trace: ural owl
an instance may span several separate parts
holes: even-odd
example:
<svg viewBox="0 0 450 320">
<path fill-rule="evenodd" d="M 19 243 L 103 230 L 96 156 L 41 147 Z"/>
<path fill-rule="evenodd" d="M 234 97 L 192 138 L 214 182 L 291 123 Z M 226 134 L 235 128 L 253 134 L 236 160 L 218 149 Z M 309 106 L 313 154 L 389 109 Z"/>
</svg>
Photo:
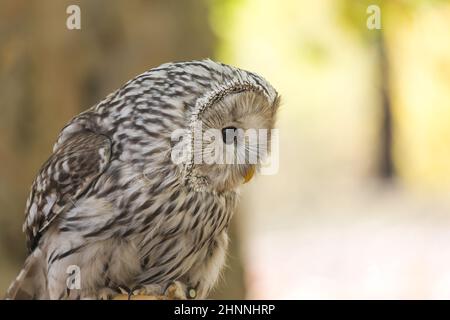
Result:
<svg viewBox="0 0 450 320">
<path fill-rule="evenodd" d="M 244 179 L 248 181 L 260 163 L 208 163 L 196 160 L 198 155 L 211 149 L 211 143 L 195 142 L 195 125 L 201 124 L 200 136 L 211 128 L 223 134 L 223 138 L 210 140 L 216 146 L 236 145 L 237 132 L 241 129 L 272 129 L 279 102 L 278 94 L 268 82 L 256 74 L 209 60 L 178 63 L 167 63 L 135 77 L 95 106 L 73 118 L 62 130 L 53 148 L 53 153 L 41 169 L 32 186 L 26 209 L 26 218 L 23 228 L 26 234 L 29 255 L 21 272 L 8 291 L 7 299 L 69 299 L 109 297 L 125 292 L 162 296 L 176 293 L 175 297 L 205 298 L 217 279 L 224 262 L 227 245 L 227 229 L 238 199 L 238 190 Z M 68 272 L 74 265 L 79 272 L 79 289 L 68 285 Z M 173 156 L 174 145 L 185 151 L 178 161 Z M 185 139 L 174 140 L 174 131 L 186 131 Z M 247 147 L 245 151 L 251 152 L 256 149 Z"/>
</svg>

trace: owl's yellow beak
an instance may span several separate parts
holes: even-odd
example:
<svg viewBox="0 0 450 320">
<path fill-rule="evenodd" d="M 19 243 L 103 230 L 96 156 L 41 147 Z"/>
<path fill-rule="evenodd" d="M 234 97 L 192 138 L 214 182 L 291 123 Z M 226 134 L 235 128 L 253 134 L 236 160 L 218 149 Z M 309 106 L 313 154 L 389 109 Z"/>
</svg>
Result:
<svg viewBox="0 0 450 320">
<path fill-rule="evenodd" d="M 255 167 L 253 164 L 247 171 L 245 175 L 244 176 L 244 182 L 243 182 L 244 184 L 250 181 L 254 175 L 255 171 Z"/>
</svg>

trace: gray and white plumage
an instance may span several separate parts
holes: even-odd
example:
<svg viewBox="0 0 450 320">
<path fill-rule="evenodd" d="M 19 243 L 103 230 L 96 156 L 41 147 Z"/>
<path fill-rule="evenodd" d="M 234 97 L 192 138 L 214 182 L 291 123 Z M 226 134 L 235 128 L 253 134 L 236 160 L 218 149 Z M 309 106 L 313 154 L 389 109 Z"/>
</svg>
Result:
<svg viewBox="0 0 450 320">
<path fill-rule="evenodd" d="M 33 184 L 27 204 L 24 228 L 27 238 L 29 254 L 22 271 L 8 291 L 8 298 L 45 298 L 56 299 L 95 298 L 102 294 L 116 294 L 120 288 L 145 288 L 147 294 L 162 294 L 171 283 L 177 281 L 195 289 L 199 298 L 205 298 L 213 286 L 224 264 L 227 245 L 227 229 L 238 200 L 238 191 L 243 176 L 249 168 L 249 164 L 196 164 L 190 159 L 182 164 L 174 163 L 171 158 L 172 143 L 171 136 L 175 129 L 191 130 L 193 121 L 201 121 L 204 129 L 212 128 L 221 129 L 230 125 L 242 128 L 273 128 L 279 101 L 278 94 L 268 82 L 256 74 L 209 60 L 164 64 L 135 77 L 95 106 L 72 119 L 61 131 L 50 158 L 43 166 Z M 81 271 L 81 290 L 68 290 L 66 282 L 69 265 L 77 265 Z"/>
</svg>

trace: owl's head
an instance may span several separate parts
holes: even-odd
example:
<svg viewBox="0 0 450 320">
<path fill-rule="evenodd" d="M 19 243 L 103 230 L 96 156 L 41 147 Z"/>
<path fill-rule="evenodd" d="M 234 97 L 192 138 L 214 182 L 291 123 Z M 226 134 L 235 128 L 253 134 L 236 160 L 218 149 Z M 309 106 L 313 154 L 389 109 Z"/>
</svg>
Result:
<svg viewBox="0 0 450 320">
<path fill-rule="evenodd" d="M 186 152 L 182 164 L 182 174 L 185 182 L 198 191 L 210 191 L 221 192 L 233 190 L 251 179 L 254 173 L 258 171 L 262 163 L 268 156 L 271 150 L 272 129 L 274 128 L 276 113 L 280 102 L 279 95 L 271 85 L 260 76 L 240 69 L 206 60 L 202 63 L 207 63 L 210 68 L 217 71 L 218 76 L 214 78 L 209 89 L 202 95 L 197 97 L 191 111 L 188 116 L 188 128 L 183 147 Z"/>
</svg>

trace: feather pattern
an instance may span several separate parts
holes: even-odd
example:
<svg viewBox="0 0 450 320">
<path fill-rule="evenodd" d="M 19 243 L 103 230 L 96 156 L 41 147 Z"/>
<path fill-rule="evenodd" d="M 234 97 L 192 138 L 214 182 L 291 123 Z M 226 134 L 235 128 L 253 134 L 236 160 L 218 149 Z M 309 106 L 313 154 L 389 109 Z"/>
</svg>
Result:
<svg viewBox="0 0 450 320">
<path fill-rule="evenodd" d="M 131 291 L 143 287 L 148 294 L 163 294 L 169 285 L 177 281 L 196 290 L 198 299 L 206 297 L 216 281 L 225 260 L 228 239 L 227 229 L 238 201 L 239 188 L 249 164 L 227 165 L 194 163 L 190 157 L 181 165 L 170 158 L 173 146 L 172 135 L 175 130 L 185 130 L 189 138 L 182 142 L 187 146 L 192 144 L 194 122 L 201 122 L 205 129 L 220 129 L 233 125 L 243 128 L 273 128 L 276 113 L 279 103 L 278 94 L 268 82 L 256 74 L 209 60 L 164 64 L 135 77 L 96 105 L 72 119 L 61 131 L 49 160 L 44 164 L 34 182 L 27 205 L 24 229 L 27 236 L 30 255 L 21 274 L 13 284 L 7 296 L 18 299 L 18 293 L 26 291 L 28 297 L 58 299 L 96 298 L 103 294 L 112 295 L 124 288 Z M 67 272 L 73 265 L 80 269 L 81 288 L 67 288 Z"/>
</svg>

